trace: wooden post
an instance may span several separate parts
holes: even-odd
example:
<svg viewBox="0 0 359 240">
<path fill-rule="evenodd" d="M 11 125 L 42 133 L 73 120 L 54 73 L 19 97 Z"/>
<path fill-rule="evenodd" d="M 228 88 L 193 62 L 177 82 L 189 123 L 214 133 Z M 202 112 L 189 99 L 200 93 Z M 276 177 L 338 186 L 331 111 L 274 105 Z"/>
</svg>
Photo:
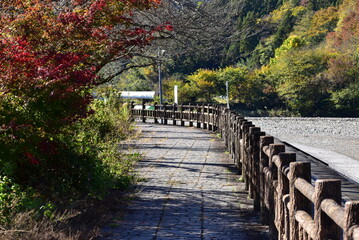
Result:
<svg viewBox="0 0 359 240">
<path fill-rule="evenodd" d="M 235 117 L 233 113 L 231 111 L 228 125 L 229 127 L 229 136 L 228 145 L 227 149 L 228 151 L 231 155 L 231 157 L 233 157 L 234 145 L 233 141 L 234 137 L 233 124 L 234 126 L 234 119 Z"/>
<path fill-rule="evenodd" d="M 154 123 L 157 124 L 158 123 L 157 114 L 157 104 L 155 101 L 154 106 L 154 111 L 153 115 L 154 119 Z"/>
<path fill-rule="evenodd" d="M 283 173 L 284 169 L 292 162 L 296 162 L 296 154 L 294 153 L 286 153 L 282 152 L 278 154 L 280 162 L 280 166 L 278 168 L 278 184 L 277 191 L 278 193 L 276 207 L 276 220 L 278 228 L 278 239 L 286 239 L 285 232 L 286 234 L 285 225 L 285 221 L 286 219 L 285 214 L 285 210 L 287 207 L 286 203 L 284 201 L 284 196 L 288 194 L 289 194 L 289 181 L 287 178 L 286 174 Z"/>
<path fill-rule="evenodd" d="M 195 127 L 200 128 L 201 126 L 200 118 L 201 114 L 201 109 L 197 103 L 197 108 L 196 106 L 197 112 L 197 126 Z"/>
<path fill-rule="evenodd" d="M 163 121 L 165 126 L 166 124 L 167 126 L 167 122 L 168 118 L 167 120 L 166 108 L 166 104 L 163 104 L 163 115 L 164 121 Z"/>
<path fill-rule="evenodd" d="M 354 201 L 356 202 L 346 202 L 345 207 L 345 225 L 343 230 L 344 232 L 344 240 L 353 240 L 353 226 L 355 225 L 359 225 L 359 201 Z"/>
<path fill-rule="evenodd" d="M 145 101 L 143 98 L 142 102 L 142 106 L 141 117 L 143 123 L 147 122 L 146 121 L 145 114 L 146 109 L 145 108 Z"/>
<path fill-rule="evenodd" d="M 215 122 L 215 106 L 213 105 L 211 105 L 211 115 L 212 113 L 211 117 L 212 115 L 211 120 L 211 129 L 214 133 L 216 131 Z"/>
<path fill-rule="evenodd" d="M 217 133 L 220 133 L 220 106 L 218 105 L 216 105 L 216 111 L 215 109 L 216 116 L 216 120 L 214 121 L 216 121 L 215 125 L 215 129 Z"/>
<path fill-rule="evenodd" d="M 202 123 L 203 129 L 207 129 L 206 117 L 205 104 L 202 104 Z"/>
<path fill-rule="evenodd" d="M 243 152 L 242 145 L 242 132 L 241 128 L 242 124 L 246 121 L 243 117 L 240 116 L 236 124 L 237 132 L 236 146 L 237 150 L 237 166 L 239 174 L 242 175 L 243 164 L 242 163 L 242 150 Z"/>
<path fill-rule="evenodd" d="M 252 194 L 254 202 L 254 210 L 256 211 L 260 211 L 260 207 L 259 186 L 260 186 L 259 179 L 259 138 L 261 134 L 260 129 L 259 127 L 250 127 L 249 130 L 250 137 L 249 138 L 250 160 L 250 170 L 251 172 L 250 187 Z"/>
<path fill-rule="evenodd" d="M 235 150 L 236 148 L 235 143 L 235 139 L 236 133 L 235 124 L 237 120 L 236 118 L 236 114 L 234 113 L 232 113 L 231 116 L 230 126 L 231 130 L 231 138 L 230 151 L 232 158 L 233 159 L 234 159 L 234 155 L 236 150 Z"/>
<path fill-rule="evenodd" d="M 297 210 L 302 210 L 310 213 L 311 203 L 300 191 L 296 189 L 295 185 L 295 181 L 299 178 L 303 178 L 305 180 L 310 183 L 311 181 L 311 166 L 309 162 L 291 162 L 290 165 L 289 177 L 290 197 L 290 207 L 289 211 L 290 219 L 290 240 L 299 240 L 299 227 L 297 222 L 295 219 L 295 214 Z"/>
<path fill-rule="evenodd" d="M 233 140 L 233 152 L 232 157 L 233 155 L 233 160 L 238 170 L 241 170 L 241 165 L 239 157 L 239 129 L 238 124 L 239 126 L 240 119 L 238 115 L 235 115 L 234 121 L 233 124 L 234 139 Z M 241 172 L 240 173 L 241 175 Z"/>
<path fill-rule="evenodd" d="M 285 220 L 284 229 L 284 235 L 283 240 L 290 240 L 290 215 L 288 207 L 287 207 L 290 201 L 290 197 L 289 194 L 285 194 L 283 198 L 283 203 L 285 208 L 284 209 L 284 222 Z"/>
<path fill-rule="evenodd" d="M 228 144 L 229 136 L 228 138 L 229 133 L 228 126 L 229 110 L 227 109 L 225 109 L 225 112 L 223 120 L 223 137 L 225 145 L 226 149 L 227 148 L 229 143 Z"/>
<path fill-rule="evenodd" d="M 211 129 L 214 133 L 216 130 L 216 112 L 215 114 L 216 105 L 212 105 L 210 106 L 211 110 Z"/>
<path fill-rule="evenodd" d="M 277 180 L 277 167 L 273 161 L 272 160 L 274 159 L 272 159 L 274 155 L 277 155 L 282 152 L 285 152 L 285 145 L 281 144 L 271 144 L 269 145 L 270 151 L 269 164 L 269 168 L 272 170 L 273 174 L 273 180 Z"/>
<path fill-rule="evenodd" d="M 249 128 L 253 126 L 252 122 L 247 122 L 244 122 L 241 127 L 242 129 L 242 148 L 243 152 L 242 165 L 242 177 L 245 181 L 245 190 L 250 190 L 249 187 L 250 187 L 249 182 L 249 162 L 250 156 L 248 152 L 249 142 Z"/>
<path fill-rule="evenodd" d="M 334 221 L 322 211 L 321 207 L 321 203 L 324 199 L 328 198 L 333 200 L 340 205 L 341 203 L 341 181 L 336 179 L 330 179 L 326 180 L 318 180 L 315 182 L 314 209 L 315 207 L 314 221 L 316 225 L 316 239 L 321 240 L 331 239 L 332 240 L 340 240 L 340 227 L 336 225 Z"/>
<path fill-rule="evenodd" d="M 191 104 L 189 102 L 189 127 L 193 127 L 192 115 L 193 113 Z"/>
<path fill-rule="evenodd" d="M 222 112 L 221 127 L 221 131 L 222 137 L 225 143 L 225 145 L 226 147 L 228 143 L 227 140 L 227 124 L 226 126 L 227 119 L 227 115 L 228 109 L 224 108 L 223 107 Z"/>
<path fill-rule="evenodd" d="M 243 169 L 242 162 L 242 150 L 241 141 L 242 137 L 241 130 L 242 123 L 245 121 L 243 117 L 237 117 L 237 122 L 235 123 L 236 129 L 236 148 L 237 150 L 236 155 L 237 153 L 236 160 L 236 165 L 238 169 L 238 174 L 241 175 L 242 175 L 242 167 Z"/>
<path fill-rule="evenodd" d="M 260 165 L 260 138 L 261 136 L 265 136 L 265 132 L 264 132 L 258 131 L 260 132 L 255 133 L 254 138 L 255 145 L 254 150 L 254 156 L 255 176 L 255 190 L 256 192 L 254 198 L 254 210 L 256 210 L 260 211 L 261 209 L 261 174 L 262 174 Z"/>
<path fill-rule="evenodd" d="M 177 109 L 175 102 L 172 106 L 172 115 L 173 125 L 176 125 L 176 107 Z"/>
<path fill-rule="evenodd" d="M 238 170 L 241 169 L 241 164 L 239 160 L 239 154 L 238 156 L 239 150 L 239 134 L 238 125 L 239 121 L 240 121 L 238 116 L 236 114 L 233 128 L 234 134 L 234 147 L 233 160 Z"/>
<path fill-rule="evenodd" d="M 135 109 L 134 111 L 134 106 L 135 106 L 133 101 L 131 101 L 130 106 L 131 121 L 135 120 L 134 119 L 135 111 L 134 113 Z"/>
<path fill-rule="evenodd" d="M 274 143 L 274 138 L 271 136 L 264 136 L 260 137 L 260 174 L 261 172 L 260 178 L 261 178 L 260 182 L 261 189 L 260 191 L 262 203 L 261 202 L 262 207 L 261 216 L 261 220 L 262 224 L 268 224 L 269 222 L 269 210 L 266 206 L 265 200 L 269 190 L 268 190 L 266 182 L 266 177 L 264 169 L 268 169 L 269 165 L 269 157 L 263 152 L 263 148 L 264 146 L 268 146 L 273 143 Z"/>
<path fill-rule="evenodd" d="M 285 151 L 285 145 L 281 144 L 270 144 L 269 147 L 270 151 L 269 162 L 269 172 L 268 170 L 269 175 L 267 179 L 268 196 L 269 212 L 269 233 L 271 238 L 273 239 L 277 239 L 278 235 L 278 233 L 275 221 L 275 216 L 276 202 L 277 196 L 275 186 L 275 182 L 277 182 L 278 176 L 277 177 L 278 170 L 276 166 L 273 161 L 273 156 L 277 155 L 280 153 Z"/>
<path fill-rule="evenodd" d="M 208 121 L 208 130 L 212 131 L 213 129 L 213 123 L 212 125 L 213 121 L 212 122 L 213 115 L 212 108 L 210 104 L 207 105 L 207 109 L 208 119 L 207 117 Z"/>
<path fill-rule="evenodd" d="M 215 105 L 213 108 L 213 131 L 216 132 L 218 128 L 218 105 Z"/>
<path fill-rule="evenodd" d="M 180 109 L 181 109 L 180 114 L 180 118 L 181 126 L 185 126 L 185 122 L 183 118 L 185 117 L 183 117 L 184 113 L 183 108 L 183 104 L 181 104 Z"/>
<path fill-rule="evenodd" d="M 159 105 L 158 107 L 159 111 L 158 112 L 159 122 L 160 124 L 164 124 L 163 119 L 163 114 L 164 116 L 163 110 L 164 112 L 163 105 Z"/>
<path fill-rule="evenodd" d="M 222 141 L 224 138 L 223 139 L 224 129 L 223 125 L 224 117 L 224 111 L 222 107 L 220 107 L 219 117 L 218 124 L 220 125 L 218 125 L 220 136 L 221 134 Z"/>
<path fill-rule="evenodd" d="M 239 134 L 240 138 L 239 141 L 240 155 L 241 169 L 238 169 L 241 171 L 242 179 L 245 180 L 245 146 L 244 139 L 243 128 L 244 124 L 248 121 L 245 119 L 244 120 L 240 122 L 239 127 Z"/>
</svg>

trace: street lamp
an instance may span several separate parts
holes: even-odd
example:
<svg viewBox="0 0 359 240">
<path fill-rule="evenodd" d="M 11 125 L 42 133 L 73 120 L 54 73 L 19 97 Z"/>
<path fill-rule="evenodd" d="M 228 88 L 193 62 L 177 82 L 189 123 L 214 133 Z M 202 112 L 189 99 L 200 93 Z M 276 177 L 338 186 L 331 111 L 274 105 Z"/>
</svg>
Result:
<svg viewBox="0 0 359 240">
<path fill-rule="evenodd" d="M 161 69 L 162 61 L 161 57 L 162 58 L 165 52 L 165 50 L 158 50 L 158 69 L 159 83 L 159 87 L 160 103 L 160 108 L 162 111 L 163 105 L 163 99 L 162 84 Z M 161 118 L 161 124 L 163 124 L 163 118 Z"/>
<path fill-rule="evenodd" d="M 159 83 L 159 89 L 160 101 L 160 105 L 163 105 L 163 99 L 162 84 L 161 67 L 162 63 L 162 59 L 161 59 L 163 56 L 165 52 L 165 50 L 158 50 L 158 67 Z"/>
</svg>

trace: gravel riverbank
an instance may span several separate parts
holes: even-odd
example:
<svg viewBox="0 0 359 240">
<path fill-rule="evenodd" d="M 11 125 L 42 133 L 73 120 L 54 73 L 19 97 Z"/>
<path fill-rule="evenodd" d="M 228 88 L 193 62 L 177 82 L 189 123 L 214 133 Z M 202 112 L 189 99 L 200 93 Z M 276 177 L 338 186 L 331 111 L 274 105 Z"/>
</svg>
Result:
<svg viewBox="0 0 359 240">
<path fill-rule="evenodd" d="M 250 120 L 258 127 L 259 127 L 268 134 L 288 143 L 297 143 L 324 149 L 336 152 L 359 161 L 359 118 L 299 118 L 277 117 L 247 117 L 246 119 Z"/>
</svg>

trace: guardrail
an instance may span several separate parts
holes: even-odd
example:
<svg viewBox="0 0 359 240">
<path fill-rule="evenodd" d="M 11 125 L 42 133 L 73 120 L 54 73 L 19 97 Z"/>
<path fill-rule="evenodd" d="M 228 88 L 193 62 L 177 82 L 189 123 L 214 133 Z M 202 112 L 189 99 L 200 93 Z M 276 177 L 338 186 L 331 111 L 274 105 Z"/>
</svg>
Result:
<svg viewBox="0 0 359 240">
<path fill-rule="evenodd" d="M 218 132 L 221 136 L 237 167 L 240 171 L 245 182 L 249 195 L 253 199 L 254 210 L 261 211 L 261 219 L 263 224 L 268 224 L 271 239 L 297 240 L 329 240 L 359 240 L 359 202 L 347 202 L 342 207 L 341 184 L 340 180 L 332 179 L 315 180 L 314 187 L 311 182 L 311 166 L 309 162 L 296 162 L 296 154 L 285 152 L 285 145 L 279 144 L 274 144 L 274 138 L 267 135 L 242 116 L 220 105 L 154 105 L 150 106 L 143 104 L 138 110 L 131 103 L 131 112 L 134 117 L 139 117 L 144 123 L 147 118 L 152 118 L 156 124 L 160 121 L 164 124 L 168 124 L 169 119 L 174 124 L 193 126 Z"/>
</svg>

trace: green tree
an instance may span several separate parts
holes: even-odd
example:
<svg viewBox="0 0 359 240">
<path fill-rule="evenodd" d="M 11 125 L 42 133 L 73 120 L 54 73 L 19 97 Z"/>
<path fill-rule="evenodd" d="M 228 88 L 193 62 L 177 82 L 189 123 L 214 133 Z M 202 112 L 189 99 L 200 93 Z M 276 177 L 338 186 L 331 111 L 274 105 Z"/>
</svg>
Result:
<svg viewBox="0 0 359 240">
<path fill-rule="evenodd" d="M 298 49 L 306 45 L 306 43 L 305 39 L 295 35 L 292 35 L 287 38 L 280 47 L 275 50 L 275 54 L 274 59 L 270 60 L 273 64 L 276 60 L 277 59 L 291 51 Z"/>
<path fill-rule="evenodd" d="M 188 76 L 187 79 L 195 86 L 200 90 L 199 93 L 199 97 L 204 99 L 203 100 L 207 102 L 211 102 L 214 95 L 223 95 L 224 86 L 223 85 L 218 79 L 217 72 L 213 70 L 203 69 L 199 69 L 193 74 Z"/>
<path fill-rule="evenodd" d="M 341 1 L 342 0 L 309 0 L 307 4 L 310 9 L 314 11 L 317 11 L 321 9 L 333 6 L 337 6 Z"/>
<path fill-rule="evenodd" d="M 288 36 L 291 31 L 292 31 L 294 23 L 294 17 L 292 16 L 292 12 L 291 10 L 287 10 L 284 15 L 283 19 L 281 21 L 277 31 L 274 35 L 274 45 L 277 47 L 279 47 Z"/>
<path fill-rule="evenodd" d="M 269 67 L 271 74 L 268 78 L 273 78 L 276 83 L 277 91 L 279 95 L 287 105 L 290 110 L 297 112 L 304 116 L 326 114 L 330 109 L 330 96 L 328 83 L 326 79 L 324 78 L 323 73 L 327 68 L 329 55 L 319 49 L 315 50 L 307 50 L 289 51 L 276 60 L 278 61 Z"/>
<path fill-rule="evenodd" d="M 246 56 L 255 48 L 259 41 L 258 36 L 257 27 L 256 29 L 257 21 L 256 14 L 253 10 L 247 13 L 247 14 L 241 22 L 240 24 L 240 28 L 244 30 L 243 35 L 241 39 L 239 44 L 240 48 L 240 53 L 241 51 L 244 56 Z"/>
<path fill-rule="evenodd" d="M 201 91 L 198 87 L 197 85 L 192 82 L 188 81 L 184 81 L 183 79 L 179 79 L 175 76 L 165 80 L 163 85 L 164 93 L 165 98 L 169 101 L 172 102 L 174 101 L 174 86 L 177 85 L 178 87 L 178 99 L 179 103 L 192 103 L 197 102 L 199 96 Z"/>
<path fill-rule="evenodd" d="M 336 27 L 338 20 L 338 9 L 334 7 L 330 7 L 316 12 L 315 13 L 312 19 L 308 30 L 305 34 L 305 37 L 313 44 L 317 44 L 322 41 L 326 39 L 325 38 L 329 32 L 333 32 Z"/>
<path fill-rule="evenodd" d="M 229 93 L 230 99 L 235 100 L 238 102 L 243 103 L 248 103 L 251 97 L 252 89 L 252 83 L 250 82 L 249 73 L 250 73 L 248 68 L 244 66 L 240 66 L 242 67 L 227 67 L 223 69 L 220 70 L 218 76 L 219 76 L 219 80 L 224 83 L 228 80 L 229 88 Z"/>
</svg>

